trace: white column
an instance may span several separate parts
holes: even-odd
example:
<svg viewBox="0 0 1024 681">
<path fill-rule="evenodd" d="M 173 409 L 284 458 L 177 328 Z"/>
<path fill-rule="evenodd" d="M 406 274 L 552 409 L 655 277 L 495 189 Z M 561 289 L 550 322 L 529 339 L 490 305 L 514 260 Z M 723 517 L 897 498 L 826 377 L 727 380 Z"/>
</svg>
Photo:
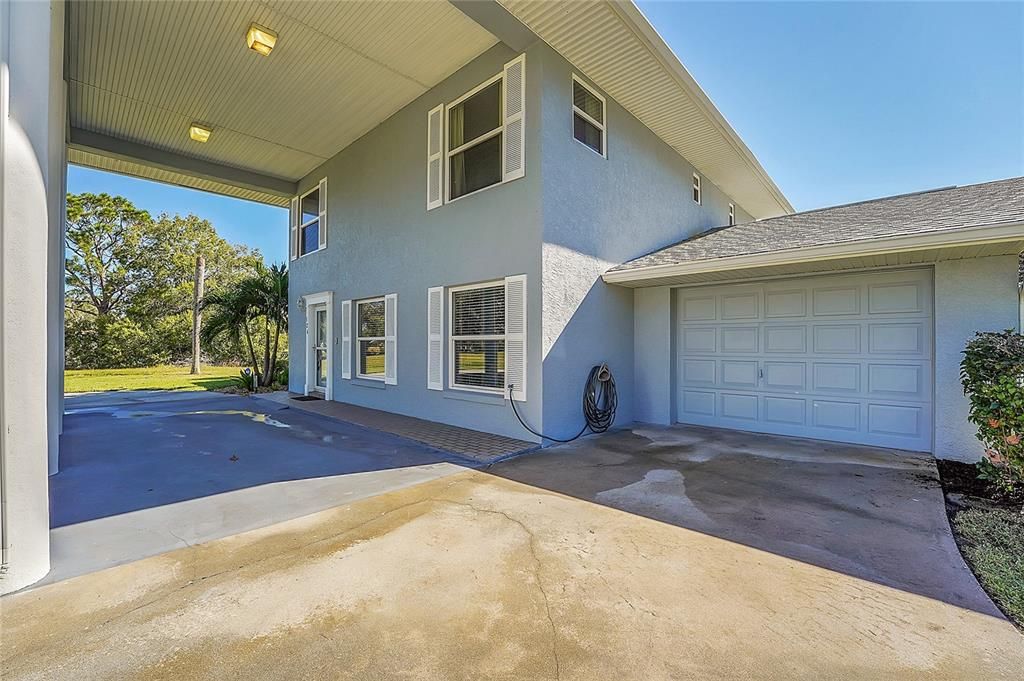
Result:
<svg viewBox="0 0 1024 681">
<path fill-rule="evenodd" d="M 0 295 L 0 453 L 3 566 L 0 594 L 16 590 L 42 578 L 49 569 L 48 471 L 56 461 L 56 442 L 50 442 L 58 427 L 59 396 L 54 392 L 59 375 L 52 359 L 61 355 L 62 335 L 57 308 L 61 295 L 65 128 L 63 69 L 64 3 L 60 0 L 48 3 L 0 0 Z"/>
</svg>

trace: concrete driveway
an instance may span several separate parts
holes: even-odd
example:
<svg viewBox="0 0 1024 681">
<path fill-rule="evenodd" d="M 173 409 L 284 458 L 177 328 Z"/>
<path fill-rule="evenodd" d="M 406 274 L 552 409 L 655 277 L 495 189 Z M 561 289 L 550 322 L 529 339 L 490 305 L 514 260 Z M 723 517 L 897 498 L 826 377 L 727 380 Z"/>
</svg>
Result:
<svg viewBox="0 0 1024 681">
<path fill-rule="evenodd" d="M 1024 638 L 995 611 L 964 566 L 949 536 L 933 466 L 925 458 L 897 457 L 892 452 L 696 429 L 626 430 L 528 456 L 480 471 L 467 470 L 299 518 L 6 597 L 2 602 L 5 679 L 55 678 L 650 679 L 1018 679 L 1024 664 Z"/>
</svg>

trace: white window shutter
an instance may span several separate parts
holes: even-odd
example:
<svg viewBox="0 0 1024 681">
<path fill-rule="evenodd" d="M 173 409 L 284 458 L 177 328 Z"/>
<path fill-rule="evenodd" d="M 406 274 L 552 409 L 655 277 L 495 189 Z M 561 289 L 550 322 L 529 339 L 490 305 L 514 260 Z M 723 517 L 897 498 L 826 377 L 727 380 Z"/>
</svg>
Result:
<svg viewBox="0 0 1024 681">
<path fill-rule="evenodd" d="M 327 245 L 327 235 L 328 231 L 327 216 L 327 178 L 320 179 L 318 188 L 319 208 L 318 248 L 325 248 Z"/>
<path fill-rule="evenodd" d="M 428 113 L 427 140 L 427 210 L 439 207 L 443 202 L 443 129 L 444 105 L 440 104 Z"/>
<path fill-rule="evenodd" d="M 384 296 L 385 308 L 385 385 L 397 385 L 397 294 L 389 294 Z"/>
<path fill-rule="evenodd" d="M 298 257 L 299 233 L 298 235 L 299 215 L 299 199 L 297 196 L 291 198 L 290 207 L 290 231 L 289 235 L 290 251 L 290 259 L 293 260 Z"/>
<path fill-rule="evenodd" d="M 344 300 L 341 304 L 341 374 L 343 379 L 351 379 L 352 351 L 352 300 Z"/>
<path fill-rule="evenodd" d="M 505 65 L 503 77 L 504 125 L 503 182 L 525 176 L 525 101 L 526 97 L 525 80 L 525 53 Z"/>
<path fill-rule="evenodd" d="M 526 401 L 527 379 L 527 279 L 525 274 L 505 277 L 505 356 L 506 398 L 509 386 L 513 386 L 511 394 L 513 400 Z"/>
<path fill-rule="evenodd" d="M 444 287 L 433 287 L 428 289 L 428 296 L 427 305 L 428 309 L 427 320 L 428 326 L 427 375 L 427 388 L 431 390 L 443 390 L 443 368 L 444 346 L 443 338 L 444 318 Z"/>
</svg>

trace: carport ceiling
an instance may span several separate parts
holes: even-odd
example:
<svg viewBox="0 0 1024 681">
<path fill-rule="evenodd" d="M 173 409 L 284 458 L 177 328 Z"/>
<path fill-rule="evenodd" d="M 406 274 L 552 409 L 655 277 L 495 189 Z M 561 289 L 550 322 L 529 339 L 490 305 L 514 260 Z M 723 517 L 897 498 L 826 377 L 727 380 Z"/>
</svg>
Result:
<svg viewBox="0 0 1024 681">
<path fill-rule="evenodd" d="M 444 0 L 409 2 L 305 2 L 301 0 L 267 0 L 263 2 L 69 2 L 69 114 L 71 127 L 185 156 L 294 182 L 497 42 L 496 38 Z M 246 47 L 245 33 L 252 22 L 274 29 L 280 37 L 270 57 L 263 57 Z M 195 120 L 213 128 L 211 139 L 204 145 L 190 140 L 187 128 Z"/>
</svg>

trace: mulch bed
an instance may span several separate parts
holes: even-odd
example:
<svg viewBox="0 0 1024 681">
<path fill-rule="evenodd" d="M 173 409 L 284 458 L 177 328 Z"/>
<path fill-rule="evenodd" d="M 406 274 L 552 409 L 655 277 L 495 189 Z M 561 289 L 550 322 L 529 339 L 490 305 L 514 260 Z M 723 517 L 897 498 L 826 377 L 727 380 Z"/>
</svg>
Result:
<svg viewBox="0 0 1024 681">
<path fill-rule="evenodd" d="M 977 468 L 971 464 L 946 460 L 937 460 L 937 468 L 944 493 L 951 530 L 962 555 L 982 586 L 1008 619 L 1024 631 L 1024 612 L 1019 574 L 1024 563 L 1021 547 L 1020 520 L 1024 507 L 1020 499 L 1010 500 L 1001 495 L 987 482 L 978 478 Z M 983 526 L 989 527 L 987 533 L 978 529 Z M 974 540 L 964 532 L 974 533 Z M 1014 582 L 1016 586 L 1008 587 L 1007 582 Z M 1011 572 L 1008 578 L 1006 565 Z"/>
</svg>

